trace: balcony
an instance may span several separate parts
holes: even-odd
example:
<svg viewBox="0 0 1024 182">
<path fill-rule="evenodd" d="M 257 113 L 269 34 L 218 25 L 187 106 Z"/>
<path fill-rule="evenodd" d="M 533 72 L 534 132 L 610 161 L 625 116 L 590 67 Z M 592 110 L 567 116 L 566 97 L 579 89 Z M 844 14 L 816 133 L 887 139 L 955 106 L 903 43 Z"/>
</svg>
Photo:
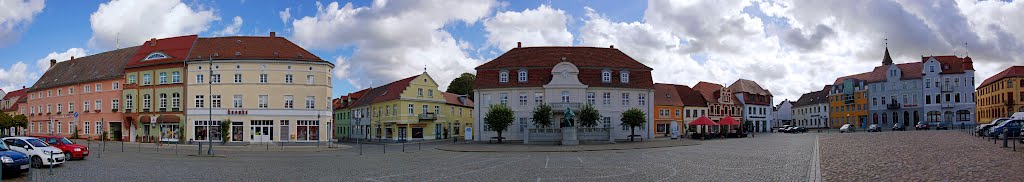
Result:
<svg viewBox="0 0 1024 182">
<path fill-rule="evenodd" d="M 553 112 L 564 112 L 565 108 L 569 108 L 575 111 L 580 109 L 581 108 L 583 104 L 582 103 L 566 102 L 558 102 L 554 103 L 550 103 L 551 109 L 552 107 Z"/>
<path fill-rule="evenodd" d="M 943 92 L 953 92 L 953 91 L 955 87 L 954 85 L 944 85 L 940 86 L 940 91 Z"/>
<path fill-rule="evenodd" d="M 896 110 L 901 108 L 901 105 L 897 103 L 890 103 L 892 104 L 887 104 L 887 109 L 892 110 Z"/>
<path fill-rule="evenodd" d="M 419 114 L 418 116 L 419 120 L 436 120 L 437 118 L 437 114 L 433 113 L 426 113 L 422 114 Z"/>
<path fill-rule="evenodd" d="M 946 104 L 942 104 L 942 108 L 953 108 L 954 106 L 954 104 L 948 103 L 944 103 Z"/>
</svg>

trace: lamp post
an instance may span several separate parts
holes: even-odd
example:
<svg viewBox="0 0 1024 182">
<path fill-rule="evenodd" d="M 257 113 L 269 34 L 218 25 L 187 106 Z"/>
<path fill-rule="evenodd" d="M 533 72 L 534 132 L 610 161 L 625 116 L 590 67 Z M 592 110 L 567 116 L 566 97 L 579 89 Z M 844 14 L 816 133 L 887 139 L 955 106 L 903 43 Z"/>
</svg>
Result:
<svg viewBox="0 0 1024 182">
<path fill-rule="evenodd" d="M 209 99 L 208 116 L 209 118 L 206 131 L 207 133 L 207 137 L 209 145 L 207 152 L 208 155 L 213 155 L 213 150 L 212 137 L 210 134 L 211 127 L 213 123 L 212 116 L 212 96 L 213 72 L 213 66 L 212 64 L 213 60 L 213 56 L 217 54 L 215 53 L 214 53 L 210 55 L 208 65 L 209 65 L 208 69 L 210 70 L 209 73 L 209 80 L 208 84 L 209 88 Z"/>
</svg>

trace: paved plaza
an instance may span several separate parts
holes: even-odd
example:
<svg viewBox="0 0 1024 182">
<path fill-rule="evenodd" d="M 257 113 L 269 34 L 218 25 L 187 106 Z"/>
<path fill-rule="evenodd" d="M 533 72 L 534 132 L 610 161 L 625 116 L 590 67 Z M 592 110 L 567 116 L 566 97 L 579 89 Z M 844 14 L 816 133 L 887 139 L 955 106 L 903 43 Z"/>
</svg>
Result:
<svg viewBox="0 0 1024 182">
<path fill-rule="evenodd" d="M 166 148 L 128 147 L 121 153 L 119 145 L 107 146 L 107 152 L 96 150 L 87 160 L 73 161 L 54 169 L 51 176 L 47 170 L 33 170 L 34 176 L 29 174 L 13 179 L 13 181 L 93 181 L 384 181 L 679 181 L 844 181 L 963 180 L 968 177 L 978 177 L 995 173 L 981 170 L 1009 164 L 1008 169 L 1019 169 L 1020 165 L 1010 161 L 1023 161 L 1024 152 L 1014 152 L 957 131 L 909 131 L 895 132 L 842 134 L 837 133 L 769 134 L 758 134 L 753 138 L 708 140 L 696 145 L 641 149 L 570 152 L 454 152 L 435 149 L 450 143 L 406 144 L 390 145 L 364 144 L 360 155 L 360 145 L 345 144 L 352 148 L 326 150 L 292 148 L 261 150 L 256 149 L 219 151 L 216 157 L 196 157 L 196 148 L 179 149 L 176 156 L 175 150 Z M 960 155 L 961 160 L 947 160 L 958 156 L 930 156 L 942 153 L 957 154 L 962 152 L 953 149 L 963 149 L 971 153 L 996 152 L 994 157 L 984 158 L 986 162 L 993 162 L 1001 156 L 1006 157 L 1005 162 L 969 167 L 969 156 Z M 949 167 L 970 169 L 957 173 L 950 173 L 932 178 L 913 175 L 914 171 L 944 171 Z M 1007 180 L 1018 181 L 1022 178 L 984 178 L 998 181 Z M 910 141 L 921 143 L 903 147 L 895 144 Z M 890 158 L 886 153 L 897 153 L 897 158 Z M 931 151 L 914 158 L 922 150 Z M 873 156 L 875 160 L 863 160 L 868 156 Z M 848 157 L 857 160 L 836 160 Z M 891 142 L 880 142 L 888 139 L 896 139 Z M 892 175 L 904 175 L 900 179 Z"/>
</svg>

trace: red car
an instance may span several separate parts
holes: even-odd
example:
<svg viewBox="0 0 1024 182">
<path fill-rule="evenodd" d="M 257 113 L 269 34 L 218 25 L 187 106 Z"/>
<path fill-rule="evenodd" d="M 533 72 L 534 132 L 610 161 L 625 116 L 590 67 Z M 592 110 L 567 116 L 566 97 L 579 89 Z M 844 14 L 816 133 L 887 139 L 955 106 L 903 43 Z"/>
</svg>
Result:
<svg viewBox="0 0 1024 182">
<path fill-rule="evenodd" d="M 87 147 L 79 144 L 77 144 L 68 139 L 64 137 L 48 136 L 40 136 L 36 137 L 46 142 L 50 145 L 57 148 L 61 149 L 65 155 L 65 158 L 69 160 L 74 159 L 85 159 L 85 157 L 89 155 L 89 151 Z"/>
</svg>

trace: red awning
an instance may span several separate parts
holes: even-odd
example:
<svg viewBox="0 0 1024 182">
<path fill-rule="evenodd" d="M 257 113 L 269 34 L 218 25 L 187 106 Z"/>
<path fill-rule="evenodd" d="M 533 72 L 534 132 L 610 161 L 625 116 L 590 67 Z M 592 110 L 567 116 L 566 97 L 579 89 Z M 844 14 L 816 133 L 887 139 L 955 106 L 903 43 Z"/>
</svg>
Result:
<svg viewBox="0 0 1024 182">
<path fill-rule="evenodd" d="M 689 123 L 689 125 L 719 125 L 705 116 L 701 116 L 701 117 L 692 122 Z"/>
<path fill-rule="evenodd" d="M 733 118 L 728 116 L 726 117 L 725 117 L 718 122 L 718 124 L 723 125 L 740 125 L 740 123 Z"/>
</svg>

